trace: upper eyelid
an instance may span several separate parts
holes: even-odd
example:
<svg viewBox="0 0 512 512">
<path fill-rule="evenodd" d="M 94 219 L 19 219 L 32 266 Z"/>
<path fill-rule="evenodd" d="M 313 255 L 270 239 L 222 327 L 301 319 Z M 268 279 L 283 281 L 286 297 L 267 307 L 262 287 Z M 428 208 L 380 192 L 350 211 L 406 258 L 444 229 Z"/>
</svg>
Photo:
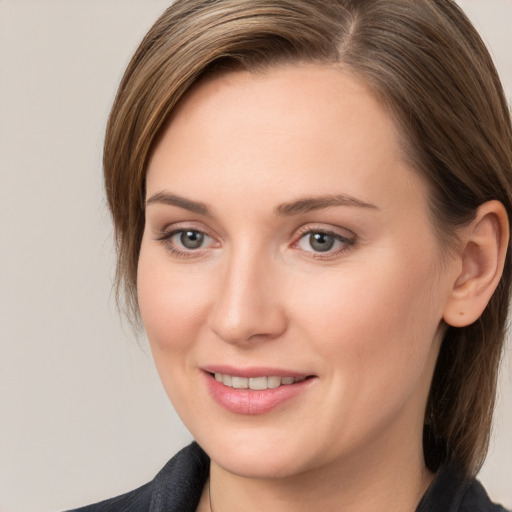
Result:
<svg viewBox="0 0 512 512">
<path fill-rule="evenodd" d="M 201 223 L 197 223 L 193 221 L 184 221 L 182 222 L 175 222 L 167 224 L 162 228 L 155 228 L 154 232 L 160 236 L 171 235 L 181 231 L 196 231 L 202 233 L 207 236 L 214 239 L 218 239 L 219 237 L 212 234 L 212 230 L 208 229 Z"/>
<path fill-rule="evenodd" d="M 338 227 L 332 226 L 328 226 L 317 224 L 305 224 L 296 230 L 296 237 L 299 238 L 308 233 L 314 233 L 314 232 L 330 234 L 336 236 L 346 239 L 352 239 L 356 238 L 356 234 L 352 231 L 347 228 Z M 343 233 L 339 232 L 342 231 Z"/>
<path fill-rule="evenodd" d="M 210 240 L 216 241 L 216 238 L 212 236 L 203 230 L 193 228 L 181 227 L 183 228 L 166 229 L 157 233 L 157 240 L 164 241 L 168 240 L 177 234 L 182 232 L 191 231 L 200 233 L 206 237 L 204 238 L 212 239 Z"/>
<path fill-rule="evenodd" d="M 356 237 L 347 237 L 340 234 L 332 231 L 314 230 L 309 230 L 299 236 L 293 241 L 292 246 L 296 248 L 299 244 L 303 238 L 309 234 L 317 233 L 321 233 L 333 237 L 343 244 L 348 245 L 354 245 L 356 241 Z"/>
</svg>

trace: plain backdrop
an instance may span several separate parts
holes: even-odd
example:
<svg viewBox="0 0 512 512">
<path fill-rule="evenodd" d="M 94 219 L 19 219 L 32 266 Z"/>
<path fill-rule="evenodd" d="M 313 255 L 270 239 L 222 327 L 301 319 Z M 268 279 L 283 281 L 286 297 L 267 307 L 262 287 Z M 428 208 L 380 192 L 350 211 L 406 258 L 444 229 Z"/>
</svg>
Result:
<svg viewBox="0 0 512 512">
<path fill-rule="evenodd" d="M 113 255 L 111 229 L 101 185 L 101 149 L 106 118 L 123 70 L 141 37 L 170 1 L 166 0 L 0 0 L 0 512 L 50 512 L 81 505 L 127 491 L 149 480 L 190 437 L 174 413 L 159 383 L 144 339 L 136 342 L 128 327 L 121 324 L 112 296 Z M 501 377 L 500 397 L 491 452 L 480 476 L 493 498 L 512 508 L 512 381 L 509 344 Z M 512 0 L 465 0 L 461 2 L 489 44 L 510 97 L 512 86 Z"/>
</svg>

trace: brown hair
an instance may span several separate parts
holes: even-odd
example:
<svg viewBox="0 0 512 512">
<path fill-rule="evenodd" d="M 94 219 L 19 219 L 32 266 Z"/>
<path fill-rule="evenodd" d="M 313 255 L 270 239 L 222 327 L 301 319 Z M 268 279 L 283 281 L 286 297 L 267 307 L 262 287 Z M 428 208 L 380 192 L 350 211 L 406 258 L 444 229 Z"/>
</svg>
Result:
<svg viewBox="0 0 512 512">
<path fill-rule="evenodd" d="M 117 285 L 124 293 L 132 318 L 138 318 L 136 287 L 137 263 L 144 226 L 145 174 L 149 156 L 163 125 L 181 98 L 201 77 L 215 69 L 260 69 L 279 63 L 311 61 L 333 64 L 359 77 L 387 105 L 403 135 L 405 156 L 430 184 L 432 218 L 443 244 L 453 245 L 455 228 L 471 220 L 479 205 L 492 198 L 502 202 L 511 218 L 512 134 L 509 111 L 497 73 L 483 42 L 462 11 L 449 0 L 177 0 L 154 24 L 135 53 L 120 84 L 108 124 L 104 152 L 105 186 L 114 223 L 118 254 Z M 487 453 L 499 362 L 502 350 L 512 274 L 512 262 L 507 258 L 501 282 L 478 322 L 463 328 L 448 328 L 437 363 L 427 407 L 424 452 L 427 465 L 434 470 L 447 461 L 458 462 L 467 472 L 476 473 Z"/>
</svg>

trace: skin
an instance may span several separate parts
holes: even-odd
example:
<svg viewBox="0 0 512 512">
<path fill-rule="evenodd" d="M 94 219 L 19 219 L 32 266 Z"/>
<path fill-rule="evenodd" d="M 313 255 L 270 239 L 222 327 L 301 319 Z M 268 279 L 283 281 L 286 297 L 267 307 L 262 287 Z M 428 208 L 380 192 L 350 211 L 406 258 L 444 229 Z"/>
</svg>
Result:
<svg viewBox="0 0 512 512">
<path fill-rule="evenodd" d="M 402 160 L 398 133 L 389 114 L 358 80 L 332 67 L 313 64 L 285 66 L 256 74 L 241 71 L 210 78 L 193 89 L 179 104 L 153 153 L 148 167 L 146 220 L 138 271 L 139 305 L 155 362 L 167 393 L 186 426 L 211 458 L 211 496 L 215 512 L 244 511 L 414 510 L 433 477 L 424 466 L 421 437 L 425 405 L 444 328 L 442 319 L 462 264 L 442 253 L 428 213 L 428 189 L 422 178 Z M 221 363 L 240 368 L 259 366 L 283 368 L 314 376 L 304 392 L 266 414 L 251 416 L 226 411 L 212 399 L 205 384 L 204 366 Z M 349 203 L 284 212 L 282 204 L 337 194 L 352 198 Z M 331 251 L 319 253 L 311 246 L 309 234 L 328 231 L 337 237 Z M 179 233 L 160 240 L 179 228 L 206 234 L 197 250 L 183 247 Z M 190 204 L 165 204 L 162 193 L 205 204 L 210 212 L 190 210 Z M 198 510 L 210 510 L 206 489 Z"/>
</svg>

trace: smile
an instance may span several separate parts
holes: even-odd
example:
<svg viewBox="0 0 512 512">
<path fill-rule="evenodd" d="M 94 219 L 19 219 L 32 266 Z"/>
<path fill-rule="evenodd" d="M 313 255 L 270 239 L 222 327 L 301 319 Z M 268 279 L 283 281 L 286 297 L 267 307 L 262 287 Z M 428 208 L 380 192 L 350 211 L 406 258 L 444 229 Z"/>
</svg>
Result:
<svg viewBox="0 0 512 512">
<path fill-rule="evenodd" d="M 285 386 L 295 384 L 306 379 L 306 377 L 280 376 L 268 376 L 250 377 L 250 378 L 220 373 L 215 373 L 214 376 L 216 381 L 223 384 L 224 386 L 236 389 L 264 390 L 277 388 L 281 386 Z"/>
<path fill-rule="evenodd" d="M 318 377 L 313 374 L 298 372 L 288 369 L 272 367 L 251 367 L 237 368 L 225 365 L 214 365 L 202 368 L 205 383 L 211 397 L 219 405 L 224 409 L 232 413 L 246 415 L 256 415 L 265 414 L 290 402 L 297 396 L 307 392 L 318 381 Z"/>
</svg>

